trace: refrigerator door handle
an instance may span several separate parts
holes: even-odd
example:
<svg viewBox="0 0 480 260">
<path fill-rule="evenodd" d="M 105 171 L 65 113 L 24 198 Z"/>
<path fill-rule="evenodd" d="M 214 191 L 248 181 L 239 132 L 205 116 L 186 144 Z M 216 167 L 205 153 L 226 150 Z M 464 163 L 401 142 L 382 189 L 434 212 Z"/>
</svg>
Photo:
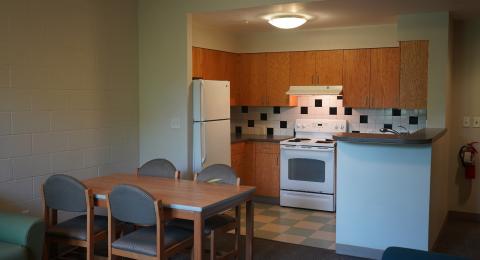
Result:
<svg viewBox="0 0 480 260">
<path fill-rule="evenodd" d="M 207 157 L 206 146 L 205 148 L 206 140 L 206 135 L 205 126 L 205 122 L 201 122 L 201 164 L 203 169 L 203 165 L 205 162 Z"/>
</svg>

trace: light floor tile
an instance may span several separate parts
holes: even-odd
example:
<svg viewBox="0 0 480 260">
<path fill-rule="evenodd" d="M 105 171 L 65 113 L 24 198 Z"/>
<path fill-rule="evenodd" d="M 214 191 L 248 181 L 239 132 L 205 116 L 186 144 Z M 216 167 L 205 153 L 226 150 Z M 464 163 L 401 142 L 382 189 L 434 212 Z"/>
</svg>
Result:
<svg viewBox="0 0 480 260">
<path fill-rule="evenodd" d="M 293 235 L 289 234 L 281 234 L 274 238 L 274 240 L 288 243 L 299 244 L 303 242 L 306 238 L 302 236 Z"/>
<path fill-rule="evenodd" d="M 315 231 L 314 230 L 299 228 L 295 227 L 291 227 L 284 233 L 287 234 L 297 235 L 299 236 L 308 237 L 312 235 Z"/>
<path fill-rule="evenodd" d="M 318 239 L 306 238 L 300 243 L 303 245 L 322 248 L 328 248 L 332 246 L 332 244 L 336 244 L 334 242 L 325 240 Z"/>
<path fill-rule="evenodd" d="M 328 225 L 324 225 L 321 229 L 320 227 L 320 230 L 330 232 L 336 232 L 336 227 L 335 225 L 331 225 L 327 224 Z"/>
<path fill-rule="evenodd" d="M 289 214 L 282 215 L 282 217 L 287 219 L 302 220 L 309 216 L 308 215 L 295 213 L 287 213 Z"/>
<path fill-rule="evenodd" d="M 285 225 L 281 225 L 269 223 L 270 224 L 266 224 L 260 228 L 258 229 L 260 230 L 264 230 L 273 232 L 282 233 L 288 230 L 290 227 Z"/>
<path fill-rule="evenodd" d="M 311 236 L 310 234 L 310 238 L 317 239 L 319 239 L 331 241 L 335 241 L 336 237 L 336 233 L 332 232 L 328 232 L 319 230 L 319 231 L 314 232 Z"/>
<path fill-rule="evenodd" d="M 281 218 L 279 218 L 272 222 L 271 223 L 283 225 L 294 226 L 297 222 L 298 224 L 298 221 L 293 219 L 288 219 L 280 217 Z"/>
<path fill-rule="evenodd" d="M 254 236 L 260 238 L 274 240 L 274 238 L 278 236 L 278 233 L 274 232 L 272 232 L 264 230 L 257 230 L 254 232 Z"/>
<path fill-rule="evenodd" d="M 306 221 L 322 223 L 326 223 L 330 221 L 331 219 L 327 217 L 319 216 L 307 216 L 303 219 Z"/>
<path fill-rule="evenodd" d="M 277 219 L 276 217 L 267 216 L 261 215 L 256 215 L 255 217 L 254 215 L 254 220 L 258 222 L 267 223 L 269 223 Z"/>
<path fill-rule="evenodd" d="M 325 224 L 317 222 L 304 221 L 300 221 L 293 225 L 294 227 L 307 229 L 314 230 L 318 230 L 320 228 Z"/>
</svg>

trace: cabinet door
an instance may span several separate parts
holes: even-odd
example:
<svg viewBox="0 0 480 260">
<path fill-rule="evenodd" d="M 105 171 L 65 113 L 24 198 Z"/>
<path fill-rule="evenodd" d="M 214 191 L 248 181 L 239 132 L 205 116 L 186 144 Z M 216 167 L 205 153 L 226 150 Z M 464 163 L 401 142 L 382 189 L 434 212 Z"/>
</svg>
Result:
<svg viewBox="0 0 480 260">
<path fill-rule="evenodd" d="M 240 85 L 238 81 L 240 77 L 237 77 L 238 67 L 239 58 L 239 54 L 231 53 L 227 53 L 226 72 L 226 77 L 229 82 L 230 80 L 230 104 L 231 106 L 235 106 L 240 104 Z"/>
<path fill-rule="evenodd" d="M 399 97 L 400 91 L 399 87 L 400 75 L 400 48 L 379 48 L 371 50 L 371 61 L 370 106 L 372 108 L 399 108 Z"/>
<path fill-rule="evenodd" d="M 203 78 L 204 56 L 203 49 L 198 47 L 192 47 L 192 77 Z"/>
<path fill-rule="evenodd" d="M 343 85 L 344 107 L 363 108 L 369 108 L 369 97 L 370 75 L 370 61 L 371 49 L 357 49 L 355 50 L 345 50 L 344 52 Z"/>
<path fill-rule="evenodd" d="M 272 146 L 279 146 L 278 144 L 260 143 L 256 143 L 255 146 L 256 153 L 255 154 L 255 184 L 257 189 L 256 194 L 262 196 L 279 197 L 280 188 L 279 181 L 280 183 L 279 162 L 279 157 L 278 148 Z M 268 152 L 268 150 L 276 151 L 278 152 Z"/>
<path fill-rule="evenodd" d="M 249 142 L 243 142 L 239 143 L 231 144 L 231 165 L 234 170 L 237 174 L 240 179 L 241 185 L 255 186 L 255 172 L 253 168 L 254 154 L 253 143 Z"/>
<path fill-rule="evenodd" d="M 227 60 L 226 53 L 221 51 L 205 49 L 203 50 L 204 54 L 204 69 L 203 73 L 204 79 L 211 80 L 226 80 L 225 76 L 226 74 L 226 66 Z"/>
<path fill-rule="evenodd" d="M 327 51 L 316 51 L 316 81 L 318 85 L 343 85 L 343 50 L 329 50 Z"/>
<path fill-rule="evenodd" d="M 428 74 L 428 41 L 424 40 L 420 41 L 410 41 L 400 42 L 400 51 L 401 55 L 400 68 L 400 104 L 401 108 L 419 109 L 427 107 Z"/>
<path fill-rule="evenodd" d="M 249 89 L 250 71 L 250 59 L 249 54 L 238 54 L 236 63 L 235 88 L 235 96 L 237 100 L 235 105 L 246 105 L 249 101 L 249 97 L 244 93 Z"/>
<path fill-rule="evenodd" d="M 292 106 L 296 105 L 296 97 L 290 96 L 285 93 L 289 90 L 290 82 L 290 57 L 288 52 L 278 52 L 276 53 L 266 53 L 266 62 L 267 66 L 266 79 L 267 94 L 266 105 L 271 106 Z"/>
<path fill-rule="evenodd" d="M 302 51 L 298 52 L 290 52 L 290 86 L 300 86 L 315 85 L 315 52 L 311 51 Z"/>
<path fill-rule="evenodd" d="M 266 66 L 266 53 L 255 53 L 253 54 L 247 54 L 249 61 L 250 66 L 249 75 L 249 83 L 246 88 L 244 93 L 241 93 L 246 96 L 246 101 L 244 105 L 255 106 L 264 106 L 266 103 Z"/>
</svg>

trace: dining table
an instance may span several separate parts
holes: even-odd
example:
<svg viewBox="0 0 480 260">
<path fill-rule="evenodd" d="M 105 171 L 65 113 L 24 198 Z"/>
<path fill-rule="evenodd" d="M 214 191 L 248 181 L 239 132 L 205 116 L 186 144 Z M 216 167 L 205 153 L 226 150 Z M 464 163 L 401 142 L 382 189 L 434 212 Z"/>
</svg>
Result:
<svg viewBox="0 0 480 260">
<path fill-rule="evenodd" d="M 116 185 L 125 184 L 134 185 L 143 189 L 152 195 L 155 200 L 160 200 L 164 208 L 164 212 L 166 219 L 171 219 L 175 218 L 192 220 L 194 225 L 193 238 L 193 251 L 194 259 L 202 259 L 203 239 L 205 220 L 214 215 L 219 214 L 235 207 L 245 204 L 246 215 L 245 228 L 246 226 L 245 253 L 245 259 L 249 260 L 252 259 L 253 233 L 253 215 L 254 207 L 252 199 L 256 188 L 251 186 L 221 184 L 198 182 L 192 180 L 161 178 L 163 177 L 141 176 L 132 174 L 118 173 L 114 174 L 86 179 L 82 181 L 87 188 L 91 190 L 94 195 L 94 200 L 95 206 L 106 208 L 106 195 L 109 194 Z"/>
</svg>

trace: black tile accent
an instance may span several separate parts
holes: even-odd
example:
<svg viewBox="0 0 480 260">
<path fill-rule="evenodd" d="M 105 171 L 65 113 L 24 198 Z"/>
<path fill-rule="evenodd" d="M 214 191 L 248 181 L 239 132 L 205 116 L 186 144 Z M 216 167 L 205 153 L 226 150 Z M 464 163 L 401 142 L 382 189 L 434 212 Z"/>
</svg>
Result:
<svg viewBox="0 0 480 260">
<path fill-rule="evenodd" d="M 337 100 L 343 100 L 343 96 L 337 96 Z"/>
<path fill-rule="evenodd" d="M 267 128 L 267 135 L 269 136 L 273 136 L 274 134 L 274 128 Z"/>
<path fill-rule="evenodd" d="M 388 129 L 392 129 L 393 128 L 392 124 L 384 124 L 384 128 Z"/>
<path fill-rule="evenodd" d="M 352 115 L 352 108 L 348 107 L 345 107 L 344 110 L 344 115 Z"/>
<path fill-rule="evenodd" d="M 337 107 L 330 107 L 329 110 L 329 115 L 337 115 Z"/>
<path fill-rule="evenodd" d="M 265 121 L 267 121 L 267 113 L 261 113 L 260 116 L 260 120 Z"/>
<path fill-rule="evenodd" d="M 308 107 L 301 107 L 301 114 L 308 114 Z"/>
<path fill-rule="evenodd" d="M 255 125 L 254 120 L 248 120 L 248 127 L 254 127 Z"/>
<path fill-rule="evenodd" d="M 287 121 L 280 121 L 280 128 L 287 128 Z"/>
<path fill-rule="evenodd" d="M 242 133 L 242 127 L 240 126 L 236 126 L 235 128 L 235 132 L 237 135 L 241 135 Z"/>
<path fill-rule="evenodd" d="M 360 123 L 368 123 L 368 115 L 360 115 Z"/>
<path fill-rule="evenodd" d="M 242 106 L 241 109 L 241 113 L 248 113 L 248 106 Z"/>
<path fill-rule="evenodd" d="M 280 107 L 276 106 L 277 107 L 273 107 L 273 113 L 276 114 L 280 114 Z"/>
<path fill-rule="evenodd" d="M 322 99 L 315 99 L 315 107 L 322 107 Z"/>
<path fill-rule="evenodd" d="M 352 131 L 352 133 L 360 133 L 360 131 Z"/>
<path fill-rule="evenodd" d="M 401 116 L 401 110 L 399 109 L 392 109 L 392 116 Z"/>
<path fill-rule="evenodd" d="M 416 116 L 410 116 L 409 119 L 409 124 L 412 125 L 418 125 L 418 117 Z"/>
</svg>

